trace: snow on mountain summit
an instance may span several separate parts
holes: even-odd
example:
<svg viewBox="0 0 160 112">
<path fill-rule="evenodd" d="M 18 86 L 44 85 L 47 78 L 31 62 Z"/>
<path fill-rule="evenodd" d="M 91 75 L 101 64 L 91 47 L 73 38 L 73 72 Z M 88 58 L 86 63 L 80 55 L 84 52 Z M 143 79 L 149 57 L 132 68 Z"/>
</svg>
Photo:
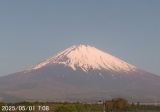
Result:
<svg viewBox="0 0 160 112">
<path fill-rule="evenodd" d="M 87 45 L 78 45 L 80 46 L 75 45 L 71 47 L 70 47 L 67 49 L 50 58 L 49 59 L 38 64 L 26 70 L 26 72 L 29 71 L 35 70 L 43 67 L 49 64 L 63 64 L 70 67 L 74 70 L 76 70 L 76 66 L 81 68 L 84 72 L 88 72 L 89 68 L 102 70 L 110 70 L 118 72 L 124 71 L 123 72 L 135 71 L 136 67 L 133 66 L 111 55 L 99 50 L 94 47 Z"/>
<path fill-rule="evenodd" d="M 14 73 L 6 76 L 0 77 L 0 96 L 3 102 L 17 102 L 26 100 L 33 101 L 57 101 L 55 102 L 64 101 L 79 101 L 86 102 L 97 101 L 101 99 L 108 99 L 118 97 L 126 96 L 130 100 L 139 101 L 140 98 L 142 102 L 151 102 L 156 99 L 160 99 L 160 76 L 144 71 L 129 64 L 109 54 L 88 45 L 81 45 L 77 46 L 75 45 L 65 50 L 42 62 L 21 72 Z"/>
</svg>

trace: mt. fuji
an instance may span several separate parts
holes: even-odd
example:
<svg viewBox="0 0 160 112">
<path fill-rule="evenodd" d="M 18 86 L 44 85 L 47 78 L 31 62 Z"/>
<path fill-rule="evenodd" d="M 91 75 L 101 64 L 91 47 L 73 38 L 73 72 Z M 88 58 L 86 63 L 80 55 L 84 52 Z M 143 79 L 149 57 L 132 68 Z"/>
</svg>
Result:
<svg viewBox="0 0 160 112">
<path fill-rule="evenodd" d="M 131 65 L 130 65 L 123 61 L 118 59 L 118 58 L 112 56 L 95 48 L 87 45 L 80 45 L 78 46 L 73 46 L 60 53 L 49 59 L 43 62 L 28 69 L 25 71 L 30 71 L 38 69 L 49 64 L 62 64 L 66 66 L 70 67 L 74 70 L 76 70 L 75 66 L 80 67 L 83 71 L 87 73 L 89 69 L 90 68 L 100 70 L 111 70 L 117 72 L 123 71 L 125 72 L 134 71 L 135 69 L 135 67 Z"/>
<path fill-rule="evenodd" d="M 0 99 L 3 101 L 20 101 L 24 100 L 35 101 L 35 100 L 46 101 L 92 101 L 104 99 L 109 99 L 117 97 L 124 97 L 134 101 L 153 101 L 156 99 L 160 99 L 160 76 L 155 75 L 144 71 L 117 58 L 111 55 L 97 49 L 88 45 L 81 45 L 77 46 L 75 45 L 71 47 L 42 62 L 23 71 L 6 76 L 0 78 Z"/>
</svg>

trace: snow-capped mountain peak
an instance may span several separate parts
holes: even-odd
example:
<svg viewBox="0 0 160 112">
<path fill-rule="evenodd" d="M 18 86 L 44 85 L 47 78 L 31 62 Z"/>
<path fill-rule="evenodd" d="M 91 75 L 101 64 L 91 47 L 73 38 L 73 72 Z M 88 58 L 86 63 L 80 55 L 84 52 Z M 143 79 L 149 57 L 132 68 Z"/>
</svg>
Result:
<svg viewBox="0 0 160 112">
<path fill-rule="evenodd" d="M 49 64 L 63 64 L 70 67 L 74 70 L 76 70 L 76 67 L 80 67 L 84 72 L 88 72 L 88 71 L 91 67 L 92 69 L 105 70 L 110 70 L 118 72 L 124 71 L 123 72 L 135 71 L 136 67 L 133 66 L 111 55 L 102 51 L 101 51 L 94 47 L 87 45 L 75 45 L 71 47 L 70 47 L 67 49 L 44 61 L 26 70 L 25 72 L 27 72 L 41 68 Z"/>
<path fill-rule="evenodd" d="M 0 91 L 5 94 L 0 94 L 0 96 L 4 101 L 9 102 L 14 102 L 27 100 L 32 101 L 75 101 L 93 101 L 97 101 L 100 99 L 108 99 L 112 98 L 125 96 L 131 100 L 136 99 L 135 101 L 139 101 L 139 99 L 144 100 L 141 102 L 150 102 L 155 100 L 153 99 L 160 99 L 160 76 L 155 75 L 142 70 L 131 65 L 113 56 L 88 45 L 80 45 L 78 46 L 73 46 L 38 64 L 24 71 L 5 76 L 0 78 Z M 9 100 L 13 98 L 13 101 Z M 8 96 L 10 98 L 8 101 Z"/>
</svg>

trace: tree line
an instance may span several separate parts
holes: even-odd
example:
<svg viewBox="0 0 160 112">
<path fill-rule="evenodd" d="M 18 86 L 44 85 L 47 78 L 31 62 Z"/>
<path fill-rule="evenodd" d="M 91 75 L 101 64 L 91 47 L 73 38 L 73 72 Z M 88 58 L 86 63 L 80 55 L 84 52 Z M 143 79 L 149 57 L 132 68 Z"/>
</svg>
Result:
<svg viewBox="0 0 160 112">
<path fill-rule="evenodd" d="M 37 102 L 39 101 L 33 102 L 26 102 L 26 101 L 15 103 L 6 103 L 0 102 L 0 112 L 14 112 L 16 111 L 9 110 L 11 111 L 2 111 L 2 106 L 22 106 L 29 107 L 27 106 L 35 107 L 35 109 L 31 111 L 29 110 L 25 110 L 21 111 L 17 110 L 16 112 L 41 112 L 40 111 L 37 107 L 39 106 L 44 107 L 42 106 L 47 107 L 45 106 L 50 107 L 46 110 L 43 110 L 43 112 L 160 112 L 160 106 L 158 105 L 142 105 L 139 103 L 131 103 L 127 100 L 123 98 L 115 98 L 117 99 L 108 100 L 104 100 L 100 102 L 87 103 L 77 102 Z"/>
</svg>

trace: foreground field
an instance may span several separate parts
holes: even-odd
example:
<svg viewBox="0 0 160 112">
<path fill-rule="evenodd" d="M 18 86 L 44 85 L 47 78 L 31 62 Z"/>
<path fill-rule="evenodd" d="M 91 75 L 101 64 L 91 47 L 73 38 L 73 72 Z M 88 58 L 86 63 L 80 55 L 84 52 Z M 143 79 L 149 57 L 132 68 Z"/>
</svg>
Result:
<svg viewBox="0 0 160 112">
<path fill-rule="evenodd" d="M 138 103 L 129 103 L 126 99 L 118 98 L 117 99 L 113 99 L 108 101 L 102 101 L 89 103 L 77 102 L 37 102 L 39 101 L 33 102 L 25 102 L 27 101 L 16 103 L 5 103 L 1 102 L 0 105 L 0 112 L 160 112 L 160 106 L 158 105 L 146 105 Z"/>
</svg>

